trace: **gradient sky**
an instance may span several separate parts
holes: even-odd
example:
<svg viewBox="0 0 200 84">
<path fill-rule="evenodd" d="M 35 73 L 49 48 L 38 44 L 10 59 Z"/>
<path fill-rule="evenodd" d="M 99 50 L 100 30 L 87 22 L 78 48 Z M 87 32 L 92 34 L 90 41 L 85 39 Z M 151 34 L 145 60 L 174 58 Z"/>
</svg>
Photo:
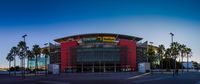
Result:
<svg viewBox="0 0 200 84">
<path fill-rule="evenodd" d="M 153 41 L 155 45 L 163 44 L 168 48 L 171 41 L 169 33 L 171 32 L 175 34 L 174 40 L 180 43 L 185 44 L 192 49 L 193 55 L 192 60 L 200 62 L 200 38 L 199 40 L 200 32 L 200 1 L 198 0 L 138 0 L 1 0 L 0 3 L 0 60 L 0 67 L 7 67 L 8 63 L 5 58 L 11 47 L 16 45 L 21 40 L 22 40 L 21 36 L 28 33 L 27 42 L 30 47 L 34 44 L 39 44 L 42 48 L 44 43 L 49 42 L 53 42 L 54 39 L 66 36 L 71 35 L 86 33 L 96 33 L 100 32 L 111 33 L 115 33 L 131 35 L 141 37 L 143 38 L 142 42 L 147 41 Z"/>
</svg>

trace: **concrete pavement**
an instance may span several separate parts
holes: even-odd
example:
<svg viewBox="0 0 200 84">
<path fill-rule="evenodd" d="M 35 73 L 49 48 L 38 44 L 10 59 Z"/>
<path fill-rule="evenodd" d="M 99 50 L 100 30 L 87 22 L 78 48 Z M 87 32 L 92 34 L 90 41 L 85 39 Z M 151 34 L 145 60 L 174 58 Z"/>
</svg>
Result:
<svg viewBox="0 0 200 84">
<path fill-rule="evenodd" d="M 155 73 L 152 75 L 150 75 L 134 79 L 130 80 L 132 81 L 128 83 L 131 84 L 199 84 L 200 82 L 200 73 L 198 72 L 186 72 L 182 74 L 180 74 L 177 76 L 173 77 L 172 74 L 165 74 L 159 73 Z"/>
<path fill-rule="evenodd" d="M 179 76 L 177 76 L 173 77 L 171 73 L 154 73 L 153 75 L 146 73 L 148 74 L 143 74 L 135 72 L 123 72 L 121 73 L 70 73 L 58 75 L 50 75 L 47 77 L 43 76 L 39 76 L 35 77 L 36 76 L 30 76 L 25 79 L 21 79 L 21 77 L 10 76 L 6 75 L 0 75 L 0 84 L 200 84 L 200 73 L 198 72 L 188 72 L 190 73 L 185 72 L 184 74 L 179 74 Z"/>
</svg>

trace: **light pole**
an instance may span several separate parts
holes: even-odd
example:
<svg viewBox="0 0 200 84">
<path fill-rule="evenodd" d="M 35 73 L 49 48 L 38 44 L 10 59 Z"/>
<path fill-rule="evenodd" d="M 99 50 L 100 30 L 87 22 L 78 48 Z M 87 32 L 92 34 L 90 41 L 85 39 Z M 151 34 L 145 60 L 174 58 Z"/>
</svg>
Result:
<svg viewBox="0 0 200 84">
<path fill-rule="evenodd" d="M 27 35 L 27 34 L 23 35 L 22 37 L 24 40 L 25 43 L 25 39 Z"/>
<path fill-rule="evenodd" d="M 174 34 L 172 33 L 170 33 L 171 37 L 171 40 L 173 44 L 173 38 Z"/>
<path fill-rule="evenodd" d="M 27 49 L 26 44 L 26 40 L 25 42 L 27 34 L 23 35 L 22 37 L 24 41 L 24 55 L 25 55 L 22 60 L 24 62 L 22 64 L 23 68 L 22 66 L 23 70 L 23 78 L 25 78 L 25 63 L 24 65 L 25 61 L 26 51 Z"/>
<path fill-rule="evenodd" d="M 174 76 L 176 65 L 176 58 L 174 58 L 174 65 L 173 76 Z M 173 38 L 174 34 L 172 33 L 170 33 L 171 37 L 172 45 L 172 49 L 173 47 Z M 173 51 L 172 52 L 173 54 Z"/>
<path fill-rule="evenodd" d="M 47 54 L 45 54 L 45 75 L 47 78 L 47 72 L 48 74 L 47 69 Z M 43 44 L 45 45 L 45 49 L 46 47 L 48 51 L 48 43 Z"/>
<path fill-rule="evenodd" d="M 150 42 L 149 41 L 151 50 L 153 50 L 153 42 Z M 152 68 L 151 71 L 152 76 L 153 74 Z M 153 63 L 152 65 L 150 61 L 150 66 L 151 64 L 153 68 Z M 151 68 L 151 66 L 149 67 Z"/>
</svg>

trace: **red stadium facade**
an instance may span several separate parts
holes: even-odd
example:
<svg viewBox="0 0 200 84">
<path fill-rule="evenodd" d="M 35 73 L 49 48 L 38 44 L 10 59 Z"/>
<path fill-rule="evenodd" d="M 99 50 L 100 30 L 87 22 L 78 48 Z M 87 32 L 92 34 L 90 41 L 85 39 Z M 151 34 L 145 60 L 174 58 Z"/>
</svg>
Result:
<svg viewBox="0 0 200 84">
<path fill-rule="evenodd" d="M 137 41 L 141 40 L 142 38 L 131 36 L 118 34 L 102 33 L 95 33 L 91 34 L 85 34 L 77 35 L 61 38 L 54 40 L 59 43 L 60 43 L 60 54 L 61 52 L 60 60 L 60 64 L 61 72 L 109 72 L 128 71 L 135 71 L 137 67 L 136 62 L 136 52 L 137 44 L 136 46 Z"/>
<path fill-rule="evenodd" d="M 70 60 L 71 56 L 70 58 L 71 54 L 70 51 L 70 47 L 74 47 L 78 46 L 78 43 L 75 41 L 72 41 L 68 42 L 62 42 L 61 45 L 61 70 L 63 73 L 65 69 L 71 66 L 73 66 L 70 61 L 72 60 Z"/>
</svg>

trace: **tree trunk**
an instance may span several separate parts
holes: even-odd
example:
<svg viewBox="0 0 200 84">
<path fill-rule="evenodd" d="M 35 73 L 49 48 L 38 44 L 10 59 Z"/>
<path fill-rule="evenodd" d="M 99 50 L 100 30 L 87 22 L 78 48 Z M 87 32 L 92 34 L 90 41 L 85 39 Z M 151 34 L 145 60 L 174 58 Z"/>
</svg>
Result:
<svg viewBox="0 0 200 84">
<path fill-rule="evenodd" d="M 161 61 L 161 68 L 163 72 L 163 58 Z"/>
<path fill-rule="evenodd" d="M 22 78 L 25 78 L 25 74 L 24 65 L 24 58 L 22 58 L 21 61 L 21 72 Z"/>
<path fill-rule="evenodd" d="M 9 72 L 9 76 L 11 74 L 10 71 L 11 61 L 9 61 L 9 70 L 8 68 Z"/>
<path fill-rule="evenodd" d="M 29 58 L 27 58 L 27 70 L 29 70 Z"/>
<path fill-rule="evenodd" d="M 37 57 L 36 55 L 35 64 L 35 77 L 37 74 L 37 67 L 38 69 L 37 65 L 38 67 L 37 62 Z"/>
<path fill-rule="evenodd" d="M 23 78 L 25 78 L 25 58 L 23 58 Z"/>
<path fill-rule="evenodd" d="M 45 56 L 45 76 L 47 76 L 47 56 Z"/>
<path fill-rule="evenodd" d="M 169 70 L 171 73 L 171 61 L 172 60 L 168 59 L 169 65 Z"/>
<path fill-rule="evenodd" d="M 166 61 L 165 66 L 167 72 L 169 67 L 169 63 L 168 59 L 165 58 L 165 63 Z"/>
<path fill-rule="evenodd" d="M 189 72 L 189 68 L 188 70 L 189 67 L 188 62 L 188 53 L 187 55 L 187 72 Z"/>
<path fill-rule="evenodd" d="M 182 75 L 183 73 L 183 53 L 182 55 Z"/>
<path fill-rule="evenodd" d="M 177 70 L 178 70 L 177 64 L 176 61 L 176 57 L 174 61 L 175 62 L 174 69 L 175 71 L 174 71 L 176 74 L 177 75 L 178 75 L 178 71 L 176 71 Z"/>
<path fill-rule="evenodd" d="M 28 75 L 30 69 L 29 68 L 29 56 L 27 59 L 27 68 L 26 69 Z"/>
<path fill-rule="evenodd" d="M 14 55 L 14 74 L 16 77 L 16 60 Z"/>
<path fill-rule="evenodd" d="M 162 73 L 163 71 L 162 72 L 163 69 L 163 56 L 161 56 L 160 59 L 160 67 Z"/>
<path fill-rule="evenodd" d="M 161 56 L 160 54 L 159 61 L 159 69 L 161 73 Z"/>
<path fill-rule="evenodd" d="M 20 59 L 21 63 L 21 75 L 23 79 L 23 61 L 24 60 Z"/>
</svg>

